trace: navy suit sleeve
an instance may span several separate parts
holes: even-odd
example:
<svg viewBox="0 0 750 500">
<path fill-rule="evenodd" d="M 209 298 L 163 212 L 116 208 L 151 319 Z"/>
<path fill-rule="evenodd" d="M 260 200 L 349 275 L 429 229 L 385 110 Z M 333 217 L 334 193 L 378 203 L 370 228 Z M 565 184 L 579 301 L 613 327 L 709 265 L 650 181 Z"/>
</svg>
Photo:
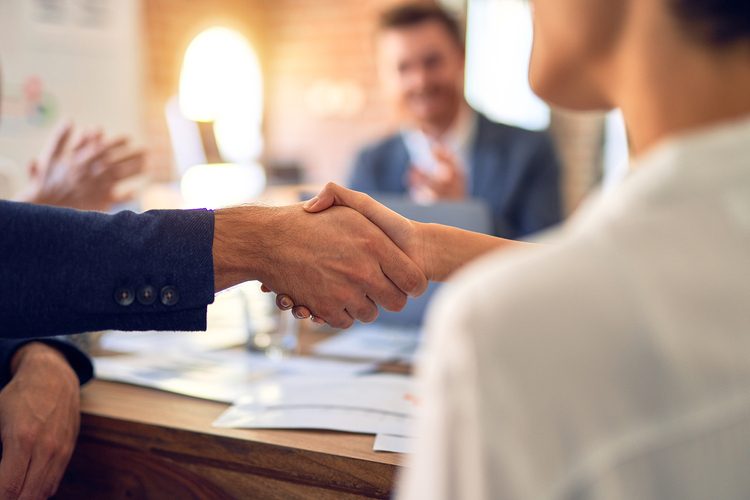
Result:
<svg viewBox="0 0 750 500">
<path fill-rule="evenodd" d="M 376 163 L 372 159 L 372 153 L 365 149 L 360 151 L 355 160 L 349 179 L 348 186 L 354 190 L 370 194 L 380 191 L 379 187 L 377 167 Z"/>
<path fill-rule="evenodd" d="M 0 201 L 0 338 L 25 338 L 66 334 L 107 329 L 132 330 L 206 330 L 206 306 L 213 301 L 214 289 L 212 250 L 214 217 L 212 212 L 204 210 L 182 211 L 152 211 L 141 214 L 125 211 L 114 215 Z"/>
<path fill-rule="evenodd" d="M 563 209 L 562 205 L 560 165 L 552 142 L 547 134 L 540 134 L 538 142 L 527 166 L 523 189 L 524 195 L 520 198 L 521 204 L 518 214 L 518 230 L 520 235 L 526 235 L 534 233 L 559 223 L 563 220 Z"/>
<path fill-rule="evenodd" d="M 0 388 L 4 387 L 11 379 L 10 367 L 12 358 L 19 348 L 30 342 L 42 342 L 58 350 L 63 354 L 78 377 L 80 384 L 82 385 L 89 381 L 93 376 L 93 366 L 89 357 L 69 342 L 63 339 L 48 338 L 44 339 L 27 339 L 23 340 L 9 339 L 0 339 Z"/>
</svg>

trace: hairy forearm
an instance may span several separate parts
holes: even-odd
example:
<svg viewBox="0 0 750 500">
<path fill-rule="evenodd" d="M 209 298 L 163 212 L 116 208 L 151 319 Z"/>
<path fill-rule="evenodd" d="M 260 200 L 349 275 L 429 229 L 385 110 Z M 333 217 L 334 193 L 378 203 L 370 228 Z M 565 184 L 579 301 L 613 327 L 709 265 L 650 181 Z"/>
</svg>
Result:
<svg viewBox="0 0 750 500">
<path fill-rule="evenodd" d="M 263 280 L 264 275 L 273 264 L 273 248 L 278 235 L 283 232 L 283 217 L 279 217 L 279 210 L 273 207 L 255 206 L 244 206 L 216 210 L 213 243 L 214 285 L 217 292 L 246 281 Z"/>
<path fill-rule="evenodd" d="M 445 281 L 453 272 L 477 257 L 494 250 L 534 246 L 535 244 L 496 237 L 438 224 L 420 224 L 427 254 L 426 263 L 428 277 L 434 281 Z"/>
</svg>

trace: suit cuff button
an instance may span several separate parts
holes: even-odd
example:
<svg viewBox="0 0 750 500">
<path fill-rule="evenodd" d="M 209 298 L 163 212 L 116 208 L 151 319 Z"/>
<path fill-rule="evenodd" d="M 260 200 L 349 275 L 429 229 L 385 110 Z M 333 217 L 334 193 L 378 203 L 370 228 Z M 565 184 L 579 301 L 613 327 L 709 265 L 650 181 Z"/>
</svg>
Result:
<svg viewBox="0 0 750 500">
<path fill-rule="evenodd" d="M 161 289 L 160 297 L 162 304 L 166 306 L 171 306 L 176 305 L 179 301 L 179 294 L 174 286 L 166 286 Z"/>
<path fill-rule="evenodd" d="M 140 304 L 148 306 L 154 304 L 157 298 L 157 291 L 153 286 L 149 285 L 145 285 L 138 289 L 137 294 L 137 299 Z"/>
<path fill-rule="evenodd" d="M 135 295 L 134 291 L 130 288 L 126 287 L 121 287 L 116 290 L 114 296 L 115 300 L 119 305 L 124 306 L 128 306 L 132 304 L 135 299 Z"/>
</svg>

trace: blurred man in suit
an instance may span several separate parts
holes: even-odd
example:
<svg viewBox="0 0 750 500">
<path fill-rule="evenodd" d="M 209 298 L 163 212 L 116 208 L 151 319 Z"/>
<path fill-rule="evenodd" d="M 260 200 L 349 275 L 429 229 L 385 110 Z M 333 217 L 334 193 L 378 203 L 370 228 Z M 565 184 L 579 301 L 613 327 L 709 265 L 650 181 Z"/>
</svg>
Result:
<svg viewBox="0 0 750 500">
<path fill-rule="evenodd" d="M 534 132 L 494 122 L 472 109 L 465 101 L 463 89 L 465 55 L 463 37 L 457 21 L 437 6 L 420 3 L 401 5 L 382 13 L 376 41 L 379 73 L 384 90 L 398 112 L 403 125 L 399 132 L 363 149 L 356 159 L 350 181 L 352 189 L 372 193 L 409 193 L 416 201 L 459 200 L 471 197 L 483 199 L 490 205 L 493 214 L 495 235 L 510 238 L 520 238 L 561 221 L 560 169 L 551 140 L 546 133 Z"/>
</svg>

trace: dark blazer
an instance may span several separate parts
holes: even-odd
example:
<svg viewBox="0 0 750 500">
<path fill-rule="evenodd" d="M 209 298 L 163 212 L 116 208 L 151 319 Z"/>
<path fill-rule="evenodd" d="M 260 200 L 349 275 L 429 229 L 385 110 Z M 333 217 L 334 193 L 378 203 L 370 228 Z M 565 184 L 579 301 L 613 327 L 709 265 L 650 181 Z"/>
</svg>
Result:
<svg viewBox="0 0 750 500">
<path fill-rule="evenodd" d="M 212 250 L 214 221 L 213 212 L 204 210 L 178 211 L 152 211 L 141 214 L 125 211 L 114 215 L 0 201 L 0 338 L 28 338 L 108 329 L 133 330 L 206 330 L 206 307 L 214 299 L 214 284 Z"/>
<path fill-rule="evenodd" d="M 560 222 L 563 218 L 561 198 L 560 166 L 551 140 L 547 133 L 530 131 L 490 121 L 480 113 L 471 156 L 471 184 L 468 189 L 472 197 L 485 200 L 490 205 L 493 215 L 495 235 L 515 239 L 520 238 Z M 408 189 L 406 177 L 410 164 L 408 153 L 400 134 L 395 134 L 362 150 L 355 161 L 349 183 L 351 188 L 371 194 L 384 193 L 394 194 L 407 193 Z"/>
</svg>

